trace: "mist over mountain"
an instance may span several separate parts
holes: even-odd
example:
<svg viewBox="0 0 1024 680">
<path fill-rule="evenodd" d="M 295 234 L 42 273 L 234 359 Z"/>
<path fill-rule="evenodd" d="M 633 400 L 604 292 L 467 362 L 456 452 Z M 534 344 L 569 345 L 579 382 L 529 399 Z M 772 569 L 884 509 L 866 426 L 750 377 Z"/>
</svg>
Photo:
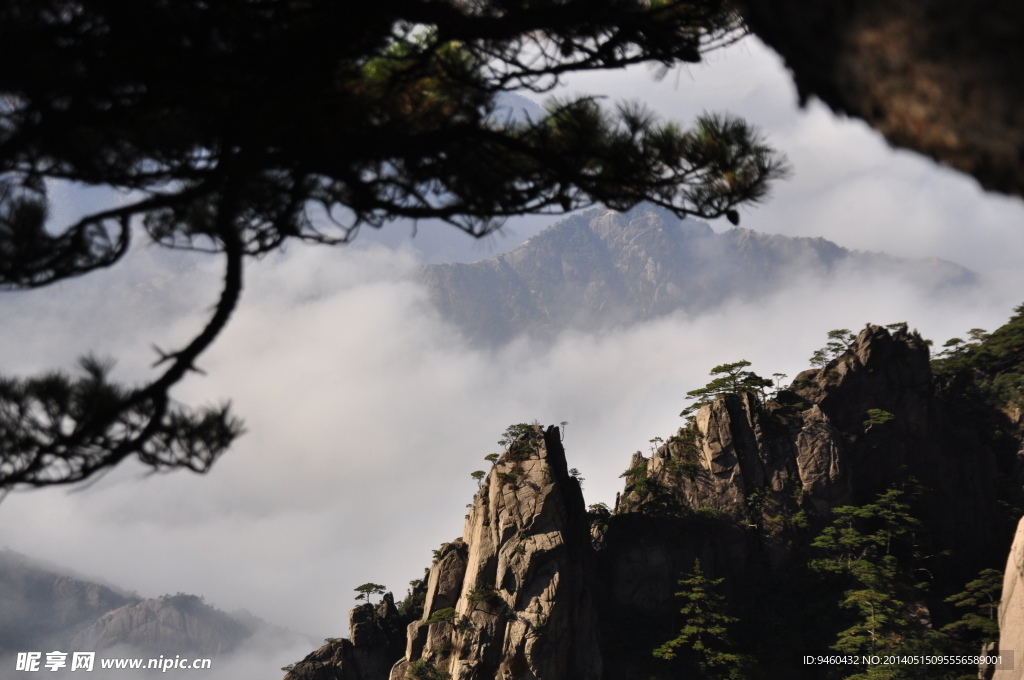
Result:
<svg viewBox="0 0 1024 680">
<path fill-rule="evenodd" d="M 650 206 L 640 206 L 626 213 L 597 208 L 560 221 L 506 254 L 469 264 L 454 263 L 426 265 L 418 275 L 438 311 L 477 345 L 501 345 L 521 333 L 545 339 L 565 330 L 595 331 L 649 320 L 681 310 L 694 316 L 732 300 L 755 301 L 795 285 L 807 285 L 848 275 L 888 278 L 928 291 L 971 287 L 978 279 L 972 271 L 946 260 L 898 258 L 881 253 L 852 251 L 822 238 L 808 238 L 766 234 L 738 227 L 716 234 L 708 224 L 692 219 L 680 220 L 670 212 Z"/>
<path fill-rule="evenodd" d="M 68 645 L 73 636 L 108 611 L 136 603 L 139 599 L 118 592 L 107 586 L 66 575 L 50 570 L 24 556 L 9 550 L 0 550 L 0 655 L 51 645 Z"/>
<path fill-rule="evenodd" d="M 255 632 L 228 614 L 207 604 L 198 596 L 179 593 L 140 602 L 131 603 L 108 612 L 77 634 L 71 643 L 71 647 L 78 650 L 98 650 L 126 644 L 153 654 L 165 654 L 186 653 L 204 656 L 212 656 L 231 651 Z"/>
<path fill-rule="evenodd" d="M 905 324 L 867 325 L 790 383 L 771 392 L 717 379 L 680 429 L 651 440 L 650 455 L 623 456 L 625 483 L 612 504 L 586 504 L 580 472 L 570 464 L 561 427 L 522 423 L 507 427 L 489 472 L 481 471 L 460 536 L 441 545 L 404 600 L 359 605 L 349 613 L 349 638 L 334 637 L 286 670 L 285 680 L 789 680 L 913 680 L 1019 680 L 1009 655 L 1024 638 L 1024 535 L 1021 445 L 1023 440 L 1024 312 L 1023 304 L 1003 327 L 932 357 L 929 342 Z"/>
<path fill-rule="evenodd" d="M 68 573 L 62 569 L 6 549 L 0 551 L 0 678 L 13 667 L 13 657 L 17 652 L 58 650 L 71 651 L 97 651 L 102 656 L 155 657 L 159 654 L 214 658 L 229 678 L 231 670 L 252 665 L 265 668 L 269 661 L 264 656 L 283 655 L 289 659 L 289 649 L 310 645 L 310 639 L 287 629 L 272 625 L 244 610 L 228 613 L 208 604 L 199 596 L 181 593 L 148 599 Z"/>
</svg>

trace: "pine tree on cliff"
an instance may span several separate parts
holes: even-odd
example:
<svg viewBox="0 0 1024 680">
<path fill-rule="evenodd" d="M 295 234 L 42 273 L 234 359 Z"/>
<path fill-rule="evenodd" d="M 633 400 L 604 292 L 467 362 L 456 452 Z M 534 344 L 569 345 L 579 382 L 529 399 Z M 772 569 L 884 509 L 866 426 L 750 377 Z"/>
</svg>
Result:
<svg viewBox="0 0 1024 680">
<path fill-rule="evenodd" d="M 856 339 L 856 335 L 847 329 L 836 329 L 828 332 L 828 342 L 825 347 L 815 351 L 809 361 L 811 365 L 817 368 L 822 368 L 848 351 Z"/>
<path fill-rule="evenodd" d="M 842 576 L 850 586 L 845 593 L 841 606 L 857 613 L 856 623 L 840 633 L 834 649 L 850 654 L 885 654 L 893 652 L 913 631 L 914 623 L 907 614 L 908 607 L 921 593 L 913 579 L 908 561 L 916 552 L 914 537 L 921 529 L 920 522 L 912 516 L 902 490 L 892 489 L 878 497 L 876 502 L 859 506 L 844 506 L 833 509 L 834 521 L 811 543 L 828 556 L 810 562 L 811 568 L 820 573 L 830 573 Z"/>
<path fill-rule="evenodd" d="M 952 630 L 935 630 L 920 617 L 929 590 L 928 575 L 919 540 L 924 528 L 912 512 L 907 493 L 899 489 L 891 489 L 877 497 L 876 501 L 862 506 L 845 506 L 832 509 L 835 520 L 811 543 L 827 556 L 810 561 L 811 571 L 839 578 L 845 589 L 839 606 L 853 614 L 852 625 L 838 633 L 833 649 L 849 656 L 877 655 L 883 663 L 862 666 L 847 680 L 962 680 L 966 671 L 976 677 L 977 667 L 969 665 L 914 665 L 885 663 L 885 657 L 941 656 L 966 658 L 978 653 L 979 646 L 966 645 L 948 634 Z M 987 582 L 971 582 L 983 597 L 991 595 Z M 958 627 L 970 627 L 974 620 Z M 915 493 L 921 491 L 911 482 Z"/>
<path fill-rule="evenodd" d="M 245 261 L 272 253 L 288 241 L 330 245 L 348 242 L 362 226 L 378 227 L 397 218 L 439 220 L 478 237 L 497 229 L 508 215 L 561 213 L 599 202 L 621 211 L 645 200 L 675 212 L 738 221 L 737 207 L 764 198 L 771 180 L 783 174 L 785 165 L 742 120 L 704 115 L 690 131 L 659 120 L 639 103 L 606 110 L 588 95 L 550 101 L 543 115 L 522 122 L 500 112 L 498 96 L 513 91 L 545 93 L 565 74 L 651 63 L 698 62 L 704 51 L 736 40 L 745 30 L 730 5 L 720 0 L 381 1 L 353 6 L 334 0 L 247 2 L 0 0 L 0 270 L 0 289 L 31 289 L 114 265 L 123 257 L 138 229 L 160 246 L 218 254 L 225 262 L 224 286 L 208 324 L 183 347 L 158 351 L 163 372 L 147 385 L 123 388 L 109 381 L 109 365 L 89 359 L 77 378 L 61 373 L 0 381 L 0 488 L 76 483 L 131 456 L 156 469 L 183 467 L 205 472 L 243 429 L 226 404 L 194 410 L 173 403 L 168 391 L 186 375 L 222 330 L 240 299 Z M 127 202 L 62 225 L 49 221 L 48 184 L 55 180 L 119 188 Z"/>
<path fill-rule="evenodd" d="M 686 602 L 680 611 L 684 617 L 684 624 L 677 637 L 665 643 L 653 651 L 654 656 L 668 660 L 674 659 L 685 650 L 692 650 L 697 666 L 706 678 L 738 680 L 746 676 L 746 670 L 752 662 L 750 658 L 735 651 L 735 645 L 729 636 L 729 628 L 740 620 L 727 614 L 727 602 L 718 590 L 725 579 L 709 579 L 704 576 L 699 560 L 695 560 L 693 570 L 678 584 L 684 588 L 675 594 Z"/>
<path fill-rule="evenodd" d="M 386 591 L 386 586 L 374 583 L 366 583 L 353 589 L 359 594 L 355 596 L 355 600 L 365 600 L 367 604 L 372 604 L 371 596 L 375 595 L 383 595 Z"/>
<path fill-rule="evenodd" d="M 687 400 L 696 400 L 679 414 L 682 418 L 692 414 L 711 399 L 719 395 L 743 392 L 757 392 L 764 398 L 766 389 L 774 386 L 773 381 L 762 377 L 751 371 L 744 370 L 752 364 L 745 360 L 720 365 L 712 368 L 709 374 L 715 378 L 703 387 L 687 392 Z"/>
<path fill-rule="evenodd" d="M 977 578 L 967 583 L 963 591 L 944 600 L 960 610 L 965 610 L 960 619 L 945 626 L 943 630 L 960 636 L 974 643 L 975 647 L 979 648 L 983 645 L 998 641 L 999 635 L 999 625 L 997 619 L 1003 582 L 1003 572 L 993 569 L 983 569 Z"/>
</svg>

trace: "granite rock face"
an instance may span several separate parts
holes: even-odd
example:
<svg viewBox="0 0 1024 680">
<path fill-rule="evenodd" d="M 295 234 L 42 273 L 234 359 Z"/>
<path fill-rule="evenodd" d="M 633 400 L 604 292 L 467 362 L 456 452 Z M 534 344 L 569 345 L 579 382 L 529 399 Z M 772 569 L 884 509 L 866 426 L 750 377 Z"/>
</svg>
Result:
<svg viewBox="0 0 1024 680">
<path fill-rule="evenodd" d="M 430 573 L 423 619 L 409 625 L 407 655 L 394 666 L 389 679 L 404 680 L 412 673 L 445 672 L 454 680 L 562 680 L 596 680 L 603 677 L 597 621 L 592 599 L 592 555 L 588 523 L 578 482 L 569 475 L 557 428 L 535 428 L 518 439 L 494 466 L 473 502 L 462 538 L 442 547 Z"/>
<path fill-rule="evenodd" d="M 402 654 L 403 644 L 401 630 L 394 624 L 399 617 L 391 593 L 387 593 L 376 607 L 368 603 L 354 608 L 349 615 L 349 627 L 350 637 L 331 640 L 296 664 L 285 676 L 285 680 L 382 680 L 388 677 L 391 667 Z"/>
<path fill-rule="evenodd" d="M 419 275 L 441 317 L 458 326 L 469 339 L 484 345 L 499 345 L 522 333 L 544 338 L 569 328 L 590 331 L 654 319 L 679 310 L 694 314 L 713 309 L 729 300 L 756 300 L 802 280 L 824 281 L 851 270 L 900 280 L 926 290 L 968 286 L 974 281 L 974 273 L 942 260 L 907 260 L 876 253 L 850 251 L 826 240 L 764 234 L 736 227 L 718 235 L 704 222 L 677 219 L 672 213 L 647 205 L 622 213 L 597 208 L 563 220 L 508 253 L 471 264 L 451 263 L 425 266 Z"/>
<path fill-rule="evenodd" d="M 1018 450 L 979 436 L 979 414 L 932 377 L 928 346 L 917 333 L 868 325 L 844 353 L 823 366 L 800 374 L 791 386 L 765 402 L 753 393 L 725 394 L 700 407 L 693 421 L 648 456 L 633 454 L 614 512 L 597 507 L 587 513 L 579 484 L 569 472 L 557 427 L 513 426 L 518 435 L 494 465 L 472 502 L 462 537 L 440 546 L 426 579 L 422 615 L 406 626 L 400 642 L 386 641 L 372 630 L 388 612 L 352 625 L 352 640 L 327 644 L 296 667 L 286 680 L 663 680 L 687 677 L 694 667 L 655 658 L 650 652 L 680 629 L 679 580 L 699 563 L 706 577 L 721 580 L 723 594 L 746 626 L 747 643 L 760 646 L 759 662 L 786 677 L 818 679 L 810 669 L 793 665 L 795 644 L 832 646 L 831 628 L 815 624 L 817 601 L 806 601 L 806 563 L 817 554 L 809 547 L 837 506 L 866 504 L 890 488 L 927 488 L 913 507 L 922 523 L 921 545 L 942 558 L 942 587 L 960 585 L 1005 558 L 1007 525 L 993 489 Z M 1015 614 L 1023 571 L 1011 558 L 1002 617 L 1007 635 L 1021 637 L 1024 617 Z M 944 625 L 943 594 L 911 603 L 922 626 Z M 784 622 L 795 623 L 801 640 L 787 639 L 774 659 L 772 637 Z M 388 672 L 353 659 L 358 651 L 396 661 Z M 772 608 L 788 609 L 781 619 Z M 1009 423 L 1012 414 L 995 414 Z"/>
<path fill-rule="evenodd" d="M 597 559 L 604 596 L 601 611 L 607 679 L 632 680 L 660 677 L 641 648 L 642 638 L 631 644 L 614 644 L 628 639 L 632 629 L 669 628 L 679 605 L 671 596 L 680 574 L 691 570 L 697 558 L 708 578 L 725 578 L 724 591 L 750 621 L 765 620 L 765 601 L 774 595 L 760 584 L 786 582 L 786 575 L 809 558 L 809 541 L 831 520 L 830 511 L 837 506 L 866 504 L 888 489 L 925 487 L 914 508 L 927 531 L 921 537 L 931 554 L 942 554 L 943 579 L 961 585 L 1005 558 L 1005 518 L 994 491 L 1000 481 L 998 453 L 976 435 L 978 424 L 963 403 L 943 395 L 933 383 L 927 346 L 917 333 L 869 326 L 862 330 L 848 351 L 825 366 L 800 374 L 791 386 L 766 404 L 752 393 L 726 394 L 699 408 L 692 426 L 682 429 L 647 457 L 637 451 L 629 463 L 626 487 L 601 539 Z M 928 618 L 928 607 L 946 607 L 941 598 L 917 605 Z"/>
<path fill-rule="evenodd" d="M 594 565 L 589 522 L 579 484 L 569 473 L 557 428 L 526 427 L 495 464 L 473 500 L 462 537 L 441 546 L 427 575 L 422 614 L 396 635 L 398 617 L 390 593 L 376 611 L 364 604 L 350 614 L 350 639 L 333 640 L 303 659 L 285 676 L 285 680 L 407 680 L 411 678 L 450 678 L 454 680 L 599 680 L 603 677 L 598 624 L 593 599 Z"/>
<path fill-rule="evenodd" d="M 1000 650 L 1014 650 L 1014 669 L 997 669 L 991 677 L 995 680 L 1024 680 L 1024 638 L 1024 517 L 1019 524 L 1005 567 L 999 615 L 1000 638 L 998 646 Z"/>
<path fill-rule="evenodd" d="M 974 437 L 961 409 L 938 396 L 933 386 L 927 345 L 917 334 L 870 325 L 862 330 L 847 352 L 824 367 L 801 373 L 791 387 L 765 406 L 753 393 L 727 394 L 699 408 L 693 429 L 682 430 L 648 458 L 634 456 L 631 468 L 641 467 L 622 497 L 618 513 L 654 510 L 660 502 L 685 512 L 707 507 L 760 530 L 765 546 L 791 544 L 796 539 L 790 526 L 772 519 L 803 511 L 810 519 L 826 517 L 833 506 L 864 503 L 890 487 L 915 480 L 929 490 L 923 505 L 926 516 L 922 518 L 943 541 L 943 546 L 970 563 L 979 545 L 992 545 L 997 506 L 991 490 L 997 478 L 995 454 Z"/>
</svg>

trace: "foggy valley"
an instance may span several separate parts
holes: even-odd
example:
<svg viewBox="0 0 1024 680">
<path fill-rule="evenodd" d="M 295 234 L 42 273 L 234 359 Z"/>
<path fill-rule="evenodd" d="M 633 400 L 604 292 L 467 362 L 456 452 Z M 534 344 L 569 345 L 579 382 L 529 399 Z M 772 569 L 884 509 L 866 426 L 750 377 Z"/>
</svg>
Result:
<svg viewBox="0 0 1024 680">
<path fill-rule="evenodd" d="M 440 545 L 460 535 L 477 487 L 471 472 L 490 469 L 483 456 L 502 452 L 497 442 L 510 423 L 560 424 L 568 467 L 579 469 L 585 503 L 613 505 L 636 452 L 654 456 L 653 437 L 669 438 L 682 426 L 686 392 L 707 384 L 711 367 L 746 359 L 760 376 L 800 374 L 832 330 L 905 323 L 938 349 L 973 328 L 996 330 L 1023 301 L 1024 206 L 1018 198 L 984 193 L 974 180 L 908 151 L 894 150 L 864 123 L 837 116 L 814 98 L 802 109 L 781 59 L 752 36 L 658 80 L 643 66 L 612 73 L 572 75 L 558 92 L 599 91 L 617 100 L 642 97 L 667 118 L 689 120 L 704 110 L 728 110 L 753 121 L 793 165 L 793 178 L 779 183 L 763 206 L 742 209 L 740 226 L 677 218 L 643 204 L 623 214 L 599 206 L 565 215 L 510 219 L 503 231 L 478 242 L 440 223 L 399 221 L 378 231 L 365 227 L 352 244 L 335 248 L 290 245 L 249 267 L 242 300 L 231 322 L 172 397 L 190 406 L 231 401 L 247 430 L 207 475 L 155 473 L 131 460 L 79 487 L 11 491 L 0 501 L 0 678 L 15 678 L 11 654 L 52 645 L 104 649 L 109 656 L 144 656 L 220 639 L 219 650 L 189 648 L 216 659 L 208 678 L 276 678 L 327 639 L 347 636 L 356 586 L 381 583 L 401 601 Z M 56 367 L 71 373 L 86 352 L 117 358 L 115 377 L 132 384 L 153 376 L 154 346 L 176 347 L 193 336 L 215 303 L 221 272 L 213 259 L 136 244 L 119 266 L 32 291 L 6 292 L 0 298 L 0 373 L 21 376 Z M 66 184 L 56 187 L 55 215 L 64 221 L 125 196 Z M 167 612 L 193 634 L 165 648 L 129 636 L 138 621 Z M 122 671 L 108 677 L 148 677 Z"/>
</svg>

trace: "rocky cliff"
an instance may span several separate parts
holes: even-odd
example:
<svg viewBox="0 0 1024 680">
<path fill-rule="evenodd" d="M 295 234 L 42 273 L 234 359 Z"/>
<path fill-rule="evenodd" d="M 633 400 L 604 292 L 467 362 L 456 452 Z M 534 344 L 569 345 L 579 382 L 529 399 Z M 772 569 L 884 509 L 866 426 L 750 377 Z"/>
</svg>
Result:
<svg viewBox="0 0 1024 680">
<path fill-rule="evenodd" d="M 542 430 L 538 427 L 526 430 L 493 467 L 471 506 L 463 537 L 443 547 L 429 575 L 423 618 L 409 625 L 407 654 L 392 669 L 391 680 L 428 676 L 434 669 L 456 680 L 492 678 L 575 678 L 579 680 L 598 680 L 602 675 L 597 623 L 592 597 L 592 571 L 587 518 L 579 485 L 569 474 L 557 427 Z"/>
<path fill-rule="evenodd" d="M 680 310 L 693 314 L 716 308 L 727 301 L 760 299 L 800 280 L 825 281 L 852 271 L 900 280 L 926 290 L 968 286 L 975 280 L 971 271 L 942 260 L 906 260 L 881 254 L 851 251 L 823 239 L 797 238 L 765 234 L 738 227 L 717 235 L 705 222 L 678 219 L 668 211 L 642 205 L 626 213 L 596 209 L 565 219 L 506 254 L 471 264 L 456 263 L 428 265 L 420 275 L 439 313 L 477 343 L 500 344 L 523 332 L 545 338 L 566 329 L 596 330 L 651 319 Z"/>
<path fill-rule="evenodd" d="M 746 644 L 763 648 L 763 658 L 799 678 L 808 670 L 792 666 L 792 654 L 773 656 L 772 650 L 825 649 L 832 644 L 821 621 L 808 622 L 806 607 L 781 614 L 800 601 L 813 539 L 831 519 L 831 511 L 839 506 L 864 505 L 888 489 L 918 489 L 913 508 L 921 523 L 918 548 L 933 557 L 929 574 L 933 592 L 917 605 L 939 626 L 956 616 L 943 600 L 986 567 L 1000 567 L 1009 546 L 1010 524 L 1019 510 L 1006 510 L 1011 502 L 1020 508 L 1020 494 L 1004 484 L 1013 475 L 1016 442 L 988 438 L 981 433 L 996 426 L 963 403 L 963 398 L 938 390 L 930 370 L 928 346 L 916 333 L 867 326 L 846 353 L 825 366 L 801 373 L 790 387 L 765 404 L 751 392 L 724 395 L 701 407 L 692 421 L 647 458 L 636 452 L 629 464 L 626 487 L 603 535 L 599 561 L 607 594 L 603 621 L 630 621 L 633 631 L 667 625 L 679 604 L 667 597 L 676 581 L 698 558 L 708 575 L 725 578 L 726 587 L 750 628 Z M 651 666 L 647 645 L 619 645 L 614 678 L 646 678 Z M 984 415 L 1008 431 L 1013 427 L 1006 415 L 989 408 Z M 766 632 L 785 625 L 787 640 L 772 640 Z M 622 638 L 623 630 L 615 629 L 607 637 Z"/>
<path fill-rule="evenodd" d="M 995 489 L 999 472 L 999 451 L 978 437 L 976 417 L 958 400 L 940 397 L 933 384 L 928 347 L 918 334 L 868 325 L 847 352 L 822 368 L 802 372 L 791 386 L 765 405 L 751 392 L 723 396 L 700 408 L 691 426 L 681 430 L 648 459 L 636 455 L 630 466 L 635 469 L 618 512 L 656 511 L 659 505 L 672 504 L 683 510 L 711 508 L 748 525 L 757 525 L 771 544 L 791 541 L 790 525 L 776 520 L 802 511 L 811 516 L 826 517 L 834 506 L 864 503 L 882 491 L 913 478 L 929 491 L 922 501 L 925 521 L 939 540 L 940 549 L 953 551 L 969 570 L 979 560 L 979 545 L 994 548 L 999 514 Z"/>
<path fill-rule="evenodd" d="M 908 500 L 865 519 L 864 531 L 876 532 L 845 558 L 890 575 L 872 585 L 904 623 L 892 640 L 922 639 L 921 644 L 971 647 L 973 638 L 939 631 L 960 615 L 946 600 L 983 569 L 1002 565 L 1020 509 L 1020 488 L 1011 483 L 1020 443 L 1011 414 L 959 384 L 964 371 L 933 375 L 927 343 L 915 332 L 868 325 L 846 351 L 823 366 L 800 374 L 791 386 L 766 399 L 751 392 L 720 395 L 700 407 L 693 419 L 648 457 L 635 453 L 625 474 L 627 484 L 613 511 L 595 506 L 587 513 L 579 485 L 568 470 L 557 428 L 518 426 L 472 503 L 463 536 L 441 547 L 429 572 L 422 613 L 408 625 L 401 654 L 390 641 L 360 642 L 354 626 L 351 640 L 329 644 L 296 666 L 287 680 L 640 680 L 708 677 L 693 652 L 668 660 L 655 658 L 651 651 L 678 633 L 681 624 L 678 582 L 698 565 L 709 583 L 719 583 L 735 623 L 733 634 L 747 661 L 781 678 L 820 678 L 819 670 L 796 663 L 798 651 L 829 649 L 852 619 L 843 593 L 859 582 L 839 567 L 826 577 L 808 567 L 828 552 L 814 542 L 842 511 L 850 519 L 844 531 L 855 531 L 856 513 L 888 491 Z M 396 662 L 389 673 L 363 671 L 360 663 L 344 655 L 367 645 Z M 901 521 L 914 536 L 899 538 L 908 548 L 880 558 L 879 535 L 894 536 Z M 910 565 L 902 591 L 881 592 L 899 580 L 901 564 Z M 380 610 L 369 624 L 385 626 L 391 614 Z"/>
<path fill-rule="evenodd" d="M 404 627 L 400 625 L 402 618 L 396 608 L 391 593 L 387 593 L 378 607 L 368 603 L 352 609 L 349 618 L 349 638 L 329 639 L 325 645 L 310 654 L 291 668 L 285 676 L 286 680 L 373 680 L 387 678 L 393 666 L 405 649 Z"/>
<path fill-rule="evenodd" d="M 1000 639 L 998 646 L 998 650 L 1012 650 L 1015 656 L 1013 668 L 995 670 L 991 677 L 995 680 L 1021 680 L 1024 676 L 1024 632 L 1024 518 L 1022 518 L 1016 533 L 1005 568 L 999 616 Z"/>
<path fill-rule="evenodd" d="M 350 639 L 334 640 L 293 666 L 285 680 L 429 680 L 445 678 L 460 680 L 551 678 L 598 680 L 603 677 L 599 644 L 599 630 L 593 598 L 594 574 L 589 522 L 578 482 L 569 474 L 558 428 L 521 426 L 517 438 L 490 471 L 471 505 L 462 536 L 440 547 L 427 576 L 421 614 L 409 624 L 400 653 L 387 633 L 398 618 L 389 597 L 376 611 L 364 604 L 350 614 Z M 381 671 L 383 661 L 391 659 L 387 671 Z"/>
</svg>

